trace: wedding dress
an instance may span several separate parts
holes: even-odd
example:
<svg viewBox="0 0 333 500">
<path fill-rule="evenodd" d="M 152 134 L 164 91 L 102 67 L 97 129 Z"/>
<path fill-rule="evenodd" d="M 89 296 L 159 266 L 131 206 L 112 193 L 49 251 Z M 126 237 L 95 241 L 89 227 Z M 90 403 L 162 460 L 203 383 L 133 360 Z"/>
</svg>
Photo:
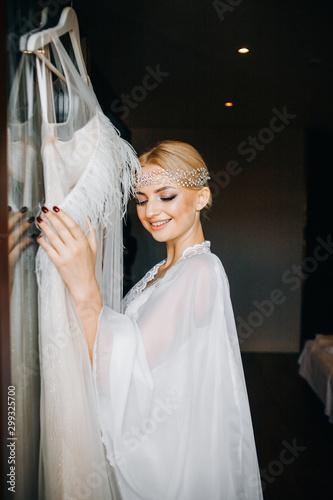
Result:
<svg viewBox="0 0 333 500">
<path fill-rule="evenodd" d="M 124 298 L 124 314 L 120 314 L 104 304 L 99 319 L 93 354 L 93 367 L 100 425 L 109 463 L 114 467 L 123 500 L 262 500 L 262 493 L 248 400 L 227 278 L 220 260 L 210 252 L 210 243 L 207 241 L 185 250 L 181 258 L 159 278 L 152 281 L 163 261 L 156 265 Z"/>
<path fill-rule="evenodd" d="M 55 123 L 53 85 L 48 68 L 43 63 L 36 59 L 39 88 L 43 115 L 41 152 L 44 166 L 45 204 L 51 210 L 55 204 L 71 216 L 86 234 L 88 215 L 95 229 L 98 246 L 96 266 L 96 277 L 102 294 L 103 302 L 117 311 L 121 310 L 122 246 L 122 234 L 121 219 L 139 167 L 137 157 L 129 144 L 120 138 L 118 132 L 102 112 L 92 88 L 78 72 L 59 39 L 55 36 L 50 48 L 57 56 L 53 58 L 63 71 L 67 84 L 57 81 L 55 85 L 62 87 L 69 105 L 66 121 Z M 93 377 L 85 334 L 70 294 L 53 264 L 44 250 L 40 247 L 36 259 L 39 308 L 39 342 L 41 385 L 41 397 L 40 414 L 41 418 L 39 480 L 39 500 L 71 500 L 80 498 L 98 500 L 120 498 L 111 468 L 106 460 L 98 423 Z"/>
</svg>

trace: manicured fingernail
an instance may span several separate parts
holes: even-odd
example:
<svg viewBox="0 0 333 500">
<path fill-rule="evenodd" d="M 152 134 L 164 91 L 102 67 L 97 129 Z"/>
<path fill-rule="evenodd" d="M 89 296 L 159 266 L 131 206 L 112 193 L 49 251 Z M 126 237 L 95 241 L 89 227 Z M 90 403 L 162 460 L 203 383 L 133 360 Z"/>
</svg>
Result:
<svg viewBox="0 0 333 500">
<path fill-rule="evenodd" d="M 37 222 L 39 223 L 43 222 L 43 220 L 39 215 L 37 218 Z"/>
<path fill-rule="evenodd" d="M 31 223 L 34 222 L 35 218 L 36 217 L 32 216 L 25 222 Z"/>
<path fill-rule="evenodd" d="M 27 212 L 28 208 L 25 206 L 21 208 L 20 211 L 22 214 L 26 212 Z"/>
<path fill-rule="evenodd" d="M 44 206 L 42 206 L 42 210 L 45 214 L 46 213 L 48 212 L 48 208 Z"/>
<path fill-rule="evenodd" d="M 12 210 L 11 206 L 8 206 L 8 212 Z"/>
<path fill-rule="evenodd" d="M 58 212 L 61 210 L 56 206 L 53 206 L 53 211 Z"/>
<path fill-rule="evenodd" d="M 40 239 L 42 236 L 41 232 L 37 237 L 37 239 Z"/>
<path fill-rule="evenodd" d="M 36 239 L 38 235 L 36 234 L 38 233 L 32 233 L 34 234 L 30 235 L 30 238 L 34 240 L 35 239 Z"/>
</svg>

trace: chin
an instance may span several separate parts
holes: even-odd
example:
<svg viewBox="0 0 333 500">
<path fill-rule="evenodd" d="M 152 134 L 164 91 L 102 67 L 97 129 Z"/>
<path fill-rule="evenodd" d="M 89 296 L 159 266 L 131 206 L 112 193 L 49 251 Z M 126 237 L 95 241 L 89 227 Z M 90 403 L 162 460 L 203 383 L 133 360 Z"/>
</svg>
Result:
<svg viewBox="0 0 333 500">
<path fill-rule="evenodd" d="M 165 242 L 173 238 L 170 238 L 170 235 L 164 234 L 164 235 L 159 232 L 154 233 L 156 232 L 149 231 L 149 232 L 154 239 L 156 241 L 161 242 Z"/>
</svg>

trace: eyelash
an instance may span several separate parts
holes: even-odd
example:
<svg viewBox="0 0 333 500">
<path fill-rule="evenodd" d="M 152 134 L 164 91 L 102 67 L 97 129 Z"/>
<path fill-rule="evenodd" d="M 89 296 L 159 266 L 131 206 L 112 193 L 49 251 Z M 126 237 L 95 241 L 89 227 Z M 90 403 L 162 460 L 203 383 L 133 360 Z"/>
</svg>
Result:
<svg viewBox="0 0 333 500">
<path fill-rule="evenodd" d="M 173 200 L 176 196 L 175 194 L 174 196 L 166 198 L 159 198 L 163 201 L 167 201 L 166 202 Z M 136 203 L 137 205 L 141 205 L 140 206 L 145 204 L 148 200 L 143 200 L 145 201 L 139 202 L 137 199 Z"/>
</svg>

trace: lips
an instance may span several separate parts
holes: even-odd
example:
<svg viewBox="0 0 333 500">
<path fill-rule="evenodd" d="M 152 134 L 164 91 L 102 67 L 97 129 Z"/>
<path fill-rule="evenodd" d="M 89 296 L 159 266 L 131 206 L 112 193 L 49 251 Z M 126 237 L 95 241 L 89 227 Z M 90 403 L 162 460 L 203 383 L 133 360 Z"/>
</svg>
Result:
<svg viewBox="0 0 333 500">
<path fill-rule="evenodd" d="M 150 222 L 150 224 L 153 230 L 159 230 L 164 228 L 172 219 L 165 219 L 167 220 L 160 221 Z"/>
</svg>

